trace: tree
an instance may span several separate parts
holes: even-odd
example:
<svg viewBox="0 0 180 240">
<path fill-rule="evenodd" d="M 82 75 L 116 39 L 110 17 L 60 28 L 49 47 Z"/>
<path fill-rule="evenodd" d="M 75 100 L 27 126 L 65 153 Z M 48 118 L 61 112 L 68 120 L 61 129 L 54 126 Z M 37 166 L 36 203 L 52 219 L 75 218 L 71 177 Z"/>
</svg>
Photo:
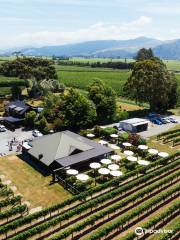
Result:
<svg viewBox="0 0 180 240">
<path fill-rule="evenodd" d="M 35 111 L 31 111 L 27 113 L 26 114 L 25 118 L 25 122 L 24 122 L 26 127 L 30 128 L 34 128 L 35 125 L 36 113 Z"/>
<path fill-rule="evenodd" d="M 137 61 L 141 61 L 149 59 L 154 58 L 154 56 L 153 52 L 151 48 L 147 49 L 145 48 L 143 48 L 139 50 L 135 58 Z"/>
<path fill-rule="evenodd" d="M 48 103 L 50 107 L 51 105 L 53 121 L 55 119 L 54 123 L 56 128 L 65 128 L 77 130 L 87 127 L 92 126 L 96 119 L 96 110 L 94 104 L 84 96 L 78 92 L 78 91 L 71 88 L 63 94 L 59 96 L 58 97 L 58 101 L 55 97 L 54 100 L 57 104 L 52 104 L 52 102 L 48 102 Z M 53 98 L 51 98 L 51 101 L 53 101 Z M 61 121 L 58 120 L 59 117 Z"/>
<path fill-rule="evenodd" d="M 90 101 L 91 99 L 95 105 L 97 114 L 97 118 L 99 123 L 107 122 L 111 121 L 114 117 L 116 113 L 116 95 L 114 91 L 111 87 L 107 86 L 100 80 L 95 80 L 88 88 Z"/>
<path fill-rule="evenodd" d="M 152 111 L 163 112 L 172 107 L 176 104 L 177 100 L 177 84 L 174 74 L 169 73 L 164 63 L 158 58 L 136 62 L 133 70 L 131 75 L 125 84 L 124 89 L 131 99 L 135 100 L 140 103 L 148 102 Z"/>
<path fill-rule="evenodd" d="M 20 87 L 16 85 L 11 88 L 11 92 L 13 99 L 20 99 L 21 95 L 22 95 L 22 91 L 21 87 Z"/>
</svg>

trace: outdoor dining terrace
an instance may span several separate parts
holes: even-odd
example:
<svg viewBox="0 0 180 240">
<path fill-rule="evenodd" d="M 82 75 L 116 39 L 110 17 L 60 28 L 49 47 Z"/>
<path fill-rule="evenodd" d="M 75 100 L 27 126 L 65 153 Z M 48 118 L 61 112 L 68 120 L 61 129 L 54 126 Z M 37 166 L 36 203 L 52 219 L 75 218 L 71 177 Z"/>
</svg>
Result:
<svg viewBox="0 0 180 240">
<path fill-rule="evenodd" d="M 75 166 L 66 167 L 61 170 L 61 176 L 63 176 L 64 185 L 67 189 L 71 187 L 77 191 L 74 192 L 81 192 L 94 187 L 101 184 L 124 175 L 125 174 L 141 167 L 150 165 L 153 162 L 161 158 L 166 158 L 169 154 L 166 152 L 162 152 L 157 149 L 149 147 L 144 139 L 141 139 L 137 134 L 118 133 L 116 129 L 112 128 L 104 129 L 97 134 L 95 130 L 91 130 L 91 132 L 86 133 L 86 137 L 92 140 L 97 142 L 102 145 L 112 148 L 114 154 L 108 154 L 105 158 L 97 159 L 93 159 L 89 161 L 86 165 L 81 168 L 80 164 Z"/>
</svg>

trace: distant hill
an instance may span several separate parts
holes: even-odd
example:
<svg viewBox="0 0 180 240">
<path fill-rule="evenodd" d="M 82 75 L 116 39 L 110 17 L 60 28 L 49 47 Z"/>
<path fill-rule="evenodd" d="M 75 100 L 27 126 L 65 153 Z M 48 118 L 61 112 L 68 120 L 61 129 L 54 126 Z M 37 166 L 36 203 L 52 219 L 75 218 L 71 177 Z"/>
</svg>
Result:
<svg viewBox="0 0 180 240">
<path fill-rule="evenodd" d="M 180 59 L 180 39 L 173 41 L 168 43 L 162 44 L 154 48 L 153 50 L 156 56 L 160 57 L 164 59 Z"/>
<path fill-rule="evenodd" d="M 87 57 L 98 57 L 127 58 L 131 58 L 135 56 L 137 52 L 140 48 L 152 48 L 156 56 L 166 59 L 180 59 L 180 40 L 168 41 L 161 41 L 156 39 L 144 37 L 140 37 L 135 39 L 125 40 L 102 40 L 92 41 L 74 44 L 61 45 L 55 46 L 46 46 L 38 48 L 32 47 L 27 47 L 19 50 L 21 53 L 28 56 L 56 56 L 73 57 L 77 56 L 82 57 L 80 56 Z M 13 49 L 8 51 L 4 51 L 3 53 L 8 54 L 13 54 Z"/>
<path fill-rule="evenodd" d="M 77 56 L 94 56 L 101 57 L 105 56 L 106 57 L 110 56 L 117 57 L 117 56 L 122 57 L 132 57 L 137 51 L 139 49 L 143 47 L 152 47 L 152 48 L 162 43 L 161 41 L 155 39 L 143 37 L 139 37 L 139 38 L 127 40 L 104 40 L 92 41 L 74 44 L 61 45 L 57 46 L 47 46 L 38 48 L 30 47 L 21 49 L 21 53 L 25 55 L 42 56 L 53 56 L 51 55 L 60 56 L 66 56 L 70 57 Z M 6 51 L 6 54 L 10 54 L 14 51 L 11 50 L 10 51 Z"/>
</svg>

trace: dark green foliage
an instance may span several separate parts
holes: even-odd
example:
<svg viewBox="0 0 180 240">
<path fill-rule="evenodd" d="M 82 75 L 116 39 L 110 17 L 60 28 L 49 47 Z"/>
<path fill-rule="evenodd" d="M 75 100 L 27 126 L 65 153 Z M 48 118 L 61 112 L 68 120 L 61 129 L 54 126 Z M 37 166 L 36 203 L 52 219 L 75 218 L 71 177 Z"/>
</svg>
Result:
<svg viewBox="0 0 180 240">
<path fill-rule="evenodd" d="M 12 98 L 15 99 L 20 99 L 22 94 L 22 90 L 20 86 L 15 85 L 15 87 L 14 85 L 11 89 Z"/>
<path fill-rule="evenodd" d="M 35 111 L 31 111 L 27 113 L 26 114 L 24 123 L 26 127 L 30 128 L 34 128 L 35 124 L 36 116 L 36 112 Z"/>
<path fill-rule="evenodd" d="M 154 56 L 153 52 L 151 48 L 147 49 L 145 48 L 143 48 L 139 50 L 135 58 L 137 61 L 143 61 L 149 59 L 154 58 Z"/>
<path fill-rule="evenodd" d="M 93 84 L 91 84 L 88 88 L 89 96 L 90 100 L 92 100 L 95 105 L 96 109 L 98 122 L 103 123 L 107 123 L 109 122 L 115 117 L 116 113 L 116 95 L 114 91 L 111 87 L 107 86 L 100 80 L 95 80 Z"/>
<path fill-rule="evenodd" d="M 3 62 L 0 69 L 0 73 L 5 76 L 10 77 L 18 77 L 22 79 L 33 78 L 34 78 L 38 81 L 44 79 L 57 79 L 57 76 L 55 68 L 53 65 L 53 62 L 45 59 L 37 58 L 24 57 L 22 58 L 17 58 L 16 60 Z"/>
<path fill-rule="evenodd" d="M 118 130 L 112 127 L 109 127 L 105 128 L 100 128 L 100 136 L 107 138 L 110 138 L 110 135 L 113 134 L 117 134 Z"/>
<path fill-rule="evenodd" d="M 136 63 L 133 70 L 131 75 L 123 88 L 129 97 L 137 102 L 141 103 L 148 102 L 151 110 L 157 112 L 161 112 L 165 111 L 170 108 L 174 107 L 177 101 L 177 84 L 174 74 L 169 73 L 165 65 L 161 60 L 156 58 L 137 62 Z"/>
<path fill-rule="evenodd" d="M 63 128 L 65 128 L 77 130 L 91 126 L 92 126 L 96 119 L 96 111 L 93 103 L 84 96 L 78 92 L 78 91 L 71 88 L 65 93 L 61 95 L 57 98 L 52 98 L 52 101 L 47 103 L 49 104 L 45 107 L 51 111 L 52 111 L 52 115 L 48 117 L 52 119 L 49 121 L 51 121 L 55 119 L 54 123 L 56 129 Z M 49 106 L 52 105 L 51 109 L 47 107 Z M 55 103 L 52 102 L 55 101 Z"/>
</svg>

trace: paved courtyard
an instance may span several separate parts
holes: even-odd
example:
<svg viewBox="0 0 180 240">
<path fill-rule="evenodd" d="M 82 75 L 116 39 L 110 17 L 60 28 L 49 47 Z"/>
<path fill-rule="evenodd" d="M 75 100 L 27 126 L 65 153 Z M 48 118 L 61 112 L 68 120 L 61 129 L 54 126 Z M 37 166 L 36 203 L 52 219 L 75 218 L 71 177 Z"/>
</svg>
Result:
<svg viewBox="0 0 180 240">
<path fill-rule="evenodd" d="M 18 142 L 22 142 L 24 140 L 33 138 L 32 137 L 32 131 L 24 131 L 21 129 L 15 129 L 17 130 L 13 132 L 9 130 L 8 130 L 5 132 L 0 132 L 0 154 L 6 155 L 9 154 L 16 153 L 17 149 L 17 145 L 14 145 L 12 151 L 9 151 L 8 141 L 9 143 L 14 137 L 17 141 Z"/>
</svg>

